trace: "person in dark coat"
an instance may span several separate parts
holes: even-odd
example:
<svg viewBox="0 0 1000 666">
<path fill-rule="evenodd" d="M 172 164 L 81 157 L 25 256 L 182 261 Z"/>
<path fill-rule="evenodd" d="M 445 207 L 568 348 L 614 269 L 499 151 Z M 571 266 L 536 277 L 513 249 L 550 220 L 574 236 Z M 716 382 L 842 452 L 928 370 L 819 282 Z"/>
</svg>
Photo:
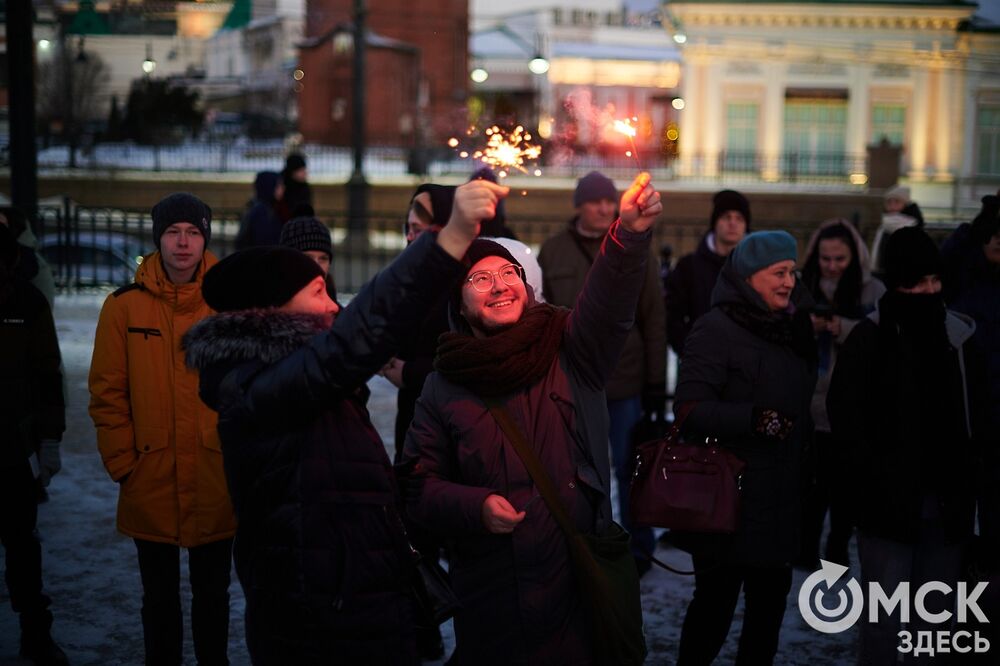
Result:
<svg viewBox="0 0 1000 666">
<path fill-rule="evenodd" d="M 824 552 L 825 560 L 848 566 L 848 546 L 853 530 L 845 503 L 848 490 L 840 482 L 845 471 L 844 447 L 832 438 L 826 407 L 826 397 L 839 350 L 855 326 L 875 308 L 875 304 L 885 291 L 883 283 L 870 274 L 868 251 L 859 233 L 847 219 L 835 218 L 823 222 L 812 235 L 806 249 L 802 280 L 816 304 L 810 315 L 818 345 L 818 379 L 812 401 L 813 437 L 805 461 L 807 485 L 803 511 L 802 548 L 795 566 L 811 572 L 819 568 L 820 542 L 828 507 L 830 516 L 830 528 Z"/>
<path fill-rule="evenodd" d="M 588 615 L 570 564 L 566 540 L 517 454 L 487 408 L 486 399 L 500 400 L 523 432 L 558 488 L 559 496 L 580 533 L 602 533 L 611 523 L 607 414 L 603 389 L 629 332 L 646 270 L 653 221 L 663 208 L 647 174 L 641 174 L 621 199 L 621 216 L 608 231 L 574 311 L 533 302 L 524 284 L 522 267 L 502 245 L 481 238 L 471 245 L 467 258 L 466 277 L 451 298 L 453 330 L 441 338 L 434 373 L 427 379 L 406 441 L 404 457 L 425 474 L 421 489 L 408 498 L 409 513 L 419 524 L 455 541 L 449 574 L 462 606 L 455 618 L 456 664 L 593 664 Z"/>
<path fill-rule="evenodd" d="M 853 519 L 858 528 L 862 586 L 877 581 L 890 596 L 900 582 L 908 581 L 912 592 L 932 579 L 956 588 L 976 511 L 976 475 L 982 464 L 977 441 L 982 435 L 983 360 L 972 342 L 975 325 L 970 317 L 947 310 L 941 295 L 941 261 L 938 249 L 924 230 L 911 226 L 894 232 L 885 244 L 886 293 L 878 302 L 878 310 L 856 326 L 841 350 L 826 400 L 834 437 L 849 449 L 850 469 L 843 482 L 852 488 Z M 876 623 L 861 622 L 860 663 L 894 663 L 898 654 L 900 619 L 898 610 Z M 928 595 L 924 605 L 931 614 L 951 609 L 956 600 L 950 593 Z M 912 613 L 907 628 L 915 638 L 918 631 L 938 629 Z"/>
<path fill-rule="evenodd" d="M 665 300 L 668 342 L 678 356 L 682 355 L 686 338 L 699 318 L 710 310 L 712 303 L 711 299 L 717 278 L 729 253 L 750 230 L 751 214 L 748 200 L 741 193 L 731 190 L 723 190 L 714 195 L 709 231 L 702 239 L 695 252 L 680 259 L 667 278 Z"/>
<path fill-rule="evenodd" d="M 237 573 L 247 599 L 247 643 L 253 664 L 416 664 L 411 552 L 400 517 L 398 490 L 385 449 L 366 411 L 366 380 L 382 365 L 427 309 L 442 287 L 454 283 L 464 271 L 460 260 L 478 231 L 478 221 L 494 216 L 496 202 L 508 189 L 479 181 L 460 188 L 451 221 L 437 234 L 426 234 L 365 286 L 343 311 L 328 297 L 320 267 L 301 252 L 285 247 L 253 248 L 228 256 L 205 276 L 204 298 L 218 313 L 195 326 L 185 338 L 189 364 L 200 370 L 202 399 L 219 413 L 219 431 L 228 486 L 239 521 L 234 551 Z"/>
<path fill-rule="evenodd" d="M 990 425 L 994 432 L 1000 432 L 1000 195 L 989 195 L 982 198 L 982 209 L 972 223 L 960 225 L 945 242 L 942 248 L 942 257 L 944 262 L 943 295 L 950 309 L 971 316 L 976 324 L 974 340 L 987 357 Z"/>
<path fill-rule="evenodd" d="M 816 347 L 806 307 L 811 304 L 806 289 L 795 279 L 796 241 L 785 231 L 766 231 L 747 235 L 728 256 L 712 295 L 712 309 L 695 323 L 681 356 L 674 413 L 691 410 L 683 426 L 684 435 L 698 439 L 713 437 L 747 463 L 741 481 L 741 499 L 737 529 L 733 535 L 678 535 L 691 549 L 696 574 L 694 594 L 684 621 L 678 664 L 682 666 L 711 664 L 726 639 L 742 587 L 747 602 L 736 663 L 758 666 L 773 663 L 792 577 L 791 564 L 799 549 L 802 449 L 811 430 L 810 401 L 816 378 Z"/>
<path fill-rule="evenodd" d="M 405 436 L 413 417 L 415 404 L 422 390 L 426 378 L 433 370 L 433 363 L 439 336 L 449 329 L 447 309 L 449 290 L 442 289 L 439 296 L 428 310 L 415 335 L 407 336 L 396 355 L 383 368 L 380 373 L 398 389 L 395 425 L 395 462 L 400 462 Z M 422 184 L 416 190 L 411 200 L 404 229 L 407 245 L 411 244 L 425 232 L 438 232 L 451 216 L 456 187 L 433 184 Z"/>
<path fill-rule="evenodd" d="M 278 214 L 278 207 L 285 195 L 285 187 L 279 173 L 266 171 L 257 174 L 254 183 L 255 199 L 241 222 L 235 241 L 236 250 L 257 246 L 274 245 L 279 244 L 281 231 L 283 222 Z"/>
<path fill-rule="evenodd" d="M 58 443 L 65 428 L 65 417 L 59 347 L 51 311 L 45 298 L 34 286 L 18 278 L 16 263 L 21 253 L 13 236 L 5 225 L 0 225 L 0 425 L 0 538 L 6 554 L 6 581 L 12 607 L 21 621 L 20 656 L 39 664 L 52 665 L 68 663 L 64 653 L 51 637 L 52 616 L 49 597 L 43 592 L 41 547 L 35 531 L 37 520 L 37 488 L 31 462 L 44 439 Z"/>
<path fill-rule="evenodd" d="M 308 171 L 304 155 L 293 153 L 287 156 L 285 166 L 281 173 L 281 177 L 285 190 L 284 196 L 278 208 L 279 216 L 283 223 L 297 217 L 308 216 L 314 216 L 312 193 L 308 180 Z"/>
</svg>

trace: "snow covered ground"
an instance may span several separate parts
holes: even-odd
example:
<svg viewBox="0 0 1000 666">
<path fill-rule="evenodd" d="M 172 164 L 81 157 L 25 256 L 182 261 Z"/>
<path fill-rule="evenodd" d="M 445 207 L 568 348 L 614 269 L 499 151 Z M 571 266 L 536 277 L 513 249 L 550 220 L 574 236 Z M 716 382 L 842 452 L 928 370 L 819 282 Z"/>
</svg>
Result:
<svg viewBox="0 0 1000 666">
<path fill-rule="evenodd" d="M 44 581 L 53 600 L 54 635 L 75 665 L 111 666 L 142 663 L 141 590 L 133 542 L 115 531 L 116 485 L 106 476 L 97 451 L 94 431 L 87 412 L 87 376 L 97 318 L 104 293 L 59 295 L 56 306 L 56 319 L 67 375 L 68 403 L 68 429 L 62 444 L 63 469 L 49 487 L 50 501 L 39 508 L 39 531 L 42 538 Z M 647 664 L 663 665 L 675 663 L 681 626 L 694 581 L 656 568 L 642 579 L 644 617 L 650 654 Z M 822 634 L 809 628 L 798 613 L 796 597 L 806 574 L 796 571 L 784 623 L 777 663 L 817 666 L 852 663 L 857 630 L 832 635 Z M 382 378 L 371 380 L 372 397 L 369 407 L 375 423 L 391 449 L 396 390 Z M 17 618 L 10 609 L 6 588 L 0 585 L 0 666 L 27 663 L 17 661 L 18 639 Z M 232 603 L 229 656 L 234 665 L 249 664 L 243 637 L 243 597 L 235 578 L 231 587 Z M 721 665 L 734 662 L 743 607 L 739 607 L 729 639 L 718 661 Z M 690 567 L 690 558 L 682 552 L 660 546 L 657 555 L 678 567 Z M 188 629 L 184 655 L 187 664 L 195 663 Z M 454 643 L 450 623 L 443 628 L 449 652 Z M 190 592 L 184 582 L 185 614 L 189 613 Z"/>
</svg>

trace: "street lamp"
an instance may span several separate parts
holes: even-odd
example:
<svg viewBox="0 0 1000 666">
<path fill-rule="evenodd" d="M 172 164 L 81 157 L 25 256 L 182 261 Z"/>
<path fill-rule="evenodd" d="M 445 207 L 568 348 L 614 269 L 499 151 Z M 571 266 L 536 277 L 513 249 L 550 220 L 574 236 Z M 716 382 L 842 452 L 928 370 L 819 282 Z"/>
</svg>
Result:
<svg viewBox="0 0 1000 666">
<path fill-rule="evenodd" d="M 481 67 L 477 67 L 470 72 L 470 77 L 473 82 L 478 83 L 483 83 L 488 79 L 489 75 L 485 69 Z"/>
<path fill-rule="evenodd" d="M 542 75 L 548 72 L 550 68 L 550 62 L 540 54 L 536 54 L 534 58 L 529 62 L 528 67 L 531 72 L 537 75 Z"/>
<path fill-rule="evenodd" d="M 156 62 L 153 58 L 151 44 L 147 43 L 146 48 L 146 56 L 141 66 L 143 73 L 148 77 L 152 74 L 156 67 Z"/>
</svg>

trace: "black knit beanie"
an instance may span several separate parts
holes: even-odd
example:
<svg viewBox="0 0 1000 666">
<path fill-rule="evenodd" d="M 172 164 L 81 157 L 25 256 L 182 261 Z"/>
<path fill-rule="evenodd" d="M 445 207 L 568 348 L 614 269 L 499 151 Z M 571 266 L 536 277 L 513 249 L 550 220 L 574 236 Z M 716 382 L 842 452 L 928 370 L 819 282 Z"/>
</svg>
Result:
<svg viewBox="0 0 1000 666">
<path fill-rule="evenodd" d="M 281 246 L 258 246 L 231 254 L 209 269 L 204 278 L 202 290 L 206 303 L 213 309 L 219 312 L 257 308 L 279 307 L 287 303 L 304 287 L 317 277 L 323 277 L 324 273 L 317 263 L 297 249 Z"/>
<path fill-rule="evenodd" d="M 325 252 L 332 260 L 333 252 L 330 231 L 322 222 L 314 217 L 297 217 L 283 225 L 280 234 L 280 245 L 290 247 L 303 252 L 310 251 L 318 251 Z"/>
<path fill-rule="evenodd" d="M 161 236 L 168 227 L 177 223 L 189 223 L 199 228 L 205 240 L 206 248 L 210 240 L 212 211 L 210 207 L 197 197 L 187 193 L 173 193 L 160 201 L 152 208 L 153 238 L 155 246 L 159 250 Z"/>
<path fill-rule="evenodd" d="M 306 161 L 303 155 L 297 153 L 293 153 L 287 156 L 285 166 L 283 170 L 285 174 L 290 174 L 298 170 L 307 166 Z"/>
<path fill-rule="evenodd" d="M 889 238 L 885 246 L 884 257 L 885 274 L 884 281 L 887 288 L 891 291 L 900 287 L 912 288 L 926 275 L 940 275 L 942 271 L 942 262 L 939 250 L 934 241 L 919 227 L 905 227 L 894 232 Z"/>
<path fill-rule="evenodd" d="M 710 230 L 714 232 L 716 221 L 728 211 L 736 211 L 742 214 L 746 222 L 746 232 L 749 233 L 751 224 L 751 215 L 749 202 L 743 194 L 733 190 L 721 190 L 713 196 L 713 207 L 710 218 Z"/>
<path fill-rule="evenodd" d="M 975 241 L 980 244 L 986 244 L 1000 229 L 1000 196 L 994 195 L 987 195 L 982 198 L 982 207 L 980 212 L 973 221 L 971 226 L 972 236 Z"/>
</svg>

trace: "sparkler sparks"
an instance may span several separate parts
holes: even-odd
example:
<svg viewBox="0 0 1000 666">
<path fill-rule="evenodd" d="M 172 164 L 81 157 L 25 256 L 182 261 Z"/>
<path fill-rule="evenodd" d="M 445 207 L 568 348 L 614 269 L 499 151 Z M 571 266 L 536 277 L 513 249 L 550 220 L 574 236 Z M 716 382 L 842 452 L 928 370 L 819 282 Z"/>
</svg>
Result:
<svg viewBox="0 0 1000 666">
<path fill-rule="evenodd" d="M 638 157 L 638 153 L 634 139 L 637 134 L 637 128 L 631 123 L 639 121 L 636 116 L 631 118 L 621 119 L 614 120 L 613 127 L 614 131 L 618 132 L 628 137 L 631 146 L 631 150 L 626 152 L 626 156 L 634 158 L 637 167 L 641 172 L 641 168 Z"/>
<path fill-rule="evenodd" d="M 509 134 L 495 125 L 483 131 L 487 138 L 486 146 L 471 153 L 471 158 L 495 169 L 499 178 L 505 178 L 511 169 L 516 169 L 525 174 L 529 174 L 526 163 L 536 161 L 541 155 L 541 147 L 531 143 L 532 135 L 526 132 L 523 126 L 518 126 Z M 448 142 L 449 147 L 458 148 L 459 140 L 453 137 Z M 463 150 L 458 154 L 463 158 L 470 157 L 470 152 Z M 541 176 L 541 170 L 535 169 L 533 173 L 537 176 Z M 466 133 L 471 135 L 471 131 Z"/>
</svg>

